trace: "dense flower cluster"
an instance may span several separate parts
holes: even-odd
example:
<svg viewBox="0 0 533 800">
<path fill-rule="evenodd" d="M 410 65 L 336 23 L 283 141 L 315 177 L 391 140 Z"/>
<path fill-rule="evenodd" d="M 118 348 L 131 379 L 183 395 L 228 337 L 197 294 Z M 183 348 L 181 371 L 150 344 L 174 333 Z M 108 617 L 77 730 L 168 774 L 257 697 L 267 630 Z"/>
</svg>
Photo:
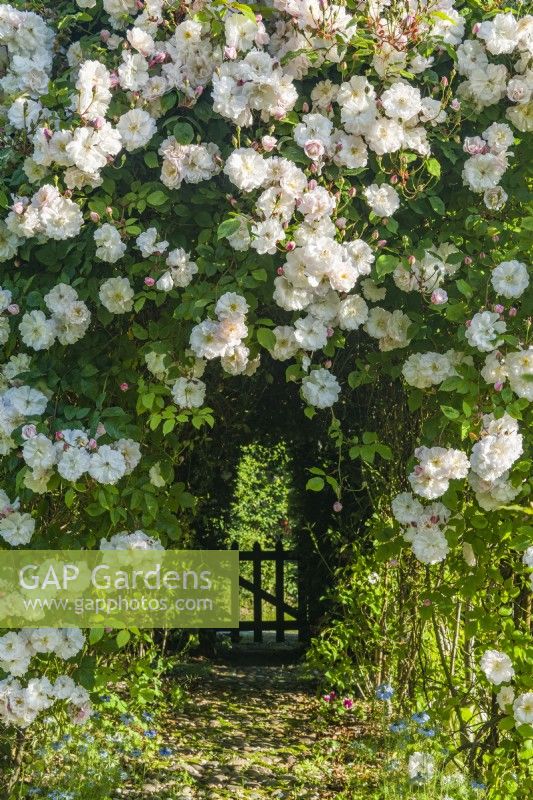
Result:
<svg viewBox="0 0 533 800">
<path fill-rule="evenodd" d="M 229 376 L 253 376 L 262 362 L 287 361 L 287 379 L 299 383 L 304 402 L 320 410 L 347 403 L 347 388 L 372 382 L 378 362 L 390 379 L 402 378 L 412 407 L 426 420 L 408 479 L 411 490 L 395 497 L 391 508 L 416 559 L 428 566 L 440 563 L 460 545 L 468 570 L 478 568 L 469 529 L 456 536 L 460 495 L 487 516 L 527 494 L 520 427 L 533 396 L 533 352 L 528 335 L 530 269 L 520 231 L 531 231 L 531 216 L 521 220 L 524 192 L 518 156 L 533 125 L 533 17 L 507 12 L 483 16 L 481 6 L 444 0 L 327 3 L 320 0 L 271 0 L 263 17 L 245 4 L 119 0 L 77 0 L 88 14 L 66 29 L 73 38 L 67 49 L 54 8 L 45 17 L 7 5 L 0 7 L 0 40 L 6 55 L 0 114 L 8 168 L 0 194 L 0 262 L 5 265 L 0 292 L 0 344 L 6 348 L 0 371 L 0 455 L 6 456 L 5 492 L 0 493 L 0 536 L 10 547 L 29 544 L 36 526 L 36 495 L 66 489 L 64 506 L 86 521 L 88 546 L 106 549 L 160 549 L 149 524 L 160 525 L 158 492 L 176 491 L 172 470 L 178 443 L 168 459 L 165 439 L 180 425 L 203 426 L 213 385 Z M 88 704 L 68 682 L 57 690 L 43 678 L 28 690 L 9 677 L 0 688 L 0 708 L 6 721 L 24 725 L 56 699 L 69 699 L 83 718 Z M 14 677 L 34 652 L 60 655 L 62 638 L 39 650 L 30 634 L 13 634 L 2 644 L 2 660 Z M 531 691 L 515 697 L 503 686 L 498 703 L 521 724 L 531 720 Z M 491 649 L 480 664 L 492 684 L 509 683 L 514 667 Z M 433 766 L 425 753 L 414 753 L 407 771 L 414 784 L 431 778 Z M 78 494 L 92 492 L 96 482 L 84 519 Z M 147 528 L 109 537 L 109 530 Z M 66 530 L 62 507 L 55 531 Z"/>
</svg>

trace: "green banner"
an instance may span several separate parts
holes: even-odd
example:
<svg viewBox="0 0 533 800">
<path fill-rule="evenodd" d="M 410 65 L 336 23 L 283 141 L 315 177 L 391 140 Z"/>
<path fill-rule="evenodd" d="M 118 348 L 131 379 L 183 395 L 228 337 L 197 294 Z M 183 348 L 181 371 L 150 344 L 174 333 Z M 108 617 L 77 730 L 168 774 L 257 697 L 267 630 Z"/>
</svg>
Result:
<svg viewBox="0 0 533 800">
<path fill-rule="evenodd" d="M 0 554 L 0 628 L 50 627 L 171 628 L 236 628 L 239 623 L 239 556 L 237 551 L 157 551 L 153 550 L 89 551 L 7 550 Z"/>
</svg>

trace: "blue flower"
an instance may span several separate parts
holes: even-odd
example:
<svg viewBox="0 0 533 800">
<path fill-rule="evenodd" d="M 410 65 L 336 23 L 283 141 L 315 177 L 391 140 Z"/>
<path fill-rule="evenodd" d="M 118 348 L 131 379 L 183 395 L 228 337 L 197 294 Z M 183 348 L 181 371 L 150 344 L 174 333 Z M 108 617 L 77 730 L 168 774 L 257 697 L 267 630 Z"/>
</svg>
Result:
<svg viewBox="0 0 533 800">
<path fill-rule="evenodd" d="M 132 715 L 127 713 L 124 713 L 120 715 L 120 720 L 123 724 L 127 725 L 131 724 L 134 720 L 133 716 Z"/>
<path fill-rule="evenodd" d="M 146 712 L 142 712 L 142 714 L 141 715 L 144 720 L 150 722 L 153 720 L 153 716 L 150 713 Z"/>
<path fill-rule="evenodd" d="M 377 688 L 375 692 L 376 698 L 383 701 L 389 701 L 394 694 L 394 688 L 390 684 L 386 683 L 381 683 Z"/>
<path fill-rule="evenodd" d="M 38 787 L 29 787 L 27 791 L 27 795 L 30 796 L 34 796 L 42 794 L 42 789 Z"/>
<path fill-rule="evenodd" d="M 163 746 L 159 748 L 159 755 L 163 757 L 168 757 L 172 755 L 174 751 L 169 747 Z"/>
<path fill-rule="evenodd" d="M 111 701 L 111 696 L 109 695 L 104 695 L 100 696 L 99 700 L 104 703 L 107 703 Z"/>
<path fill-rule="evenodd" d="M 58 741 L 51 743 L 50 748 L 56 752 L 63 748 L 63 742 L 59 741 Z"/>
<path fill-rule="evenodd" d="M 433 738 L 436 734 L 436 730 L 432 728 L 418 728 L 418 733 L 423 736 L 427 738 Z"/>
<path fill-rule="evenodd" d="M 471 783 L 471 788 L 475 790 L 483 790 L 487 788 L 486 785 L 480 782 L 473 780 Z"/>
<path fill-rule="evenodd" d="M 133 748 L 130 752 L 130 754 L 129 755 L 134 758 L 137 758 L 141 756 L 142 755 L 142 751 L 138 748 Z"/>
<path fill-rule="evenodd" d="M 152 739 L 156 738 L 157 734 L 157 731 L 153 729 L 150 729 L 145 731 L 144 730 L 143 734 L 145 738 Z"/>
<path fill-rule="evenodd" d="M 406 722 L 404 720 L 401 720 L 394 722 L 389 725 L 389 730 L 393 733 L 399 733 L 405 730 L 407 726 Z"/>
<path fill-rule="evenodd" d="M 412 720 L 416 723 L 420 725 L 424 725 L 426 723 L 430 720 L 430 716 L 427 712 L 423 711 L 424 712 L 417 712 L 412 715 Z"/>
</svg>

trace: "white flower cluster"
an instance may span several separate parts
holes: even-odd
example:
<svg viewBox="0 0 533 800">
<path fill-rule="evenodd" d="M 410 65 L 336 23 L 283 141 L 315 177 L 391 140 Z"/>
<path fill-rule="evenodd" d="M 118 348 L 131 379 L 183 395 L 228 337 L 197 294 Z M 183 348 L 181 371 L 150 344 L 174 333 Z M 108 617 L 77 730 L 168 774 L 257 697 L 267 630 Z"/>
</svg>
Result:
<svg viewBox="0 0 533 800">
<path fill-rule="evenodd" d="M 272 117 L 282 119 L 295 105 L 298 95 L 291 76 L 286 73 L 276 60 L 264 51 L 252 50 L 242 60 L 226 61 L 213 75 L 213 107 L 216 112 L 229 119 L 235 124 L 242 127 L 251 125 L 253 121 L 253 111 L 259 111 L 262 121 L 267 121 Z"/>
<path fill-rule="evenodd" d="M 429 565 L 441 562 L 447 557 L 449 547 L 444 532 L 451 512 L 441 503 L 433 503 L 425 507 L 411 494 L 403 491 L 392 500 L 392 511 L 396 520 L 405 527 L 403 534 L 404 539 L 411 544 L 414 555 L 421 562 Z"/>
<path fill-rule="evenodd" d="M 448 490 L 450 480 L 463 479 L 467 477 L 470 464 L 467 455 L 461 450 L 438 447 L 429 447 L 421 446 L 414 451 L 419 463 L 408 477 L 411 487 L 416 494 L 427 499 L 435 499 L 441 496 Z"/>
<path fill-rule="evenodd" d="M 533 90 L 533 77 L 530 67 L 530 63 L 533 52 L 533 18 L 530 14 L 518 20 L 511 12 L 498 14 L 476 26 L 474 30 L 479 39 L 466 41 L 457 48 L 458 62 L 458 72 L 467 79 L 459 86 L 458 95 L 468 101 L 479 111 L 488 106 L 494 105 L 506 97 L 513 104 L 506 111 L 507 118 L 519 131 L 529 131 L 533 129 L 533 119 L 531 103 L 531 94 Z M 506 65 L 491 62 L 489 56 L 516 55 L 517 59 L 513 65 L 514 73 L 510 75 Z"/>
<path fill-rule="evenodd" d="M 52 316 L 48 319 L 42 311 L 36 310 L 25 313 L 19 325 L 19 330 L 23 344 L 37 351 L 51 348 L 56 340 L 63 345 L 72 345 L 84 336 L 89 326 L 91 318 L 90 312 L 86 304 L 79 300 L 76 290 L 69 285 L 60 283 L 44 296 L 44 301 Z"/>
<path fill-rule="evenodd" d="M 31 541 L 35 528 L 35 520 L 27 513 L 22 513 L 19 511 L 20 505 L 18 498 L 13 502 L 10 501 L 6 493 L 0 489 L 0 535 L 6 542 L 12 546 L 26 545 Z"/>
<path fill-rule="evenodd" d="M 491 413 L 483 416 L 483 428 L 480 440 L 473 446 L 471 460 L 472 469 L 484 480 L 495 480 L 511 467 L 523 452 L 522 436 L 518 432 L 518 422 L 507 414 L 497 419 Z"/>
<path fill-rule="evenodd" d="M 248 334 L 246 319 L 248 304 L 244 297 L 232 292 L 227 292 L 220 297 L 215 306 L 216 321 L 209 319 L 204 320 L 193 328 L 190 338 L 190 347 L 197 358 L 204 358 L 208 360 L 220 358 L 223 369 L 231 375 L 244 374 L 251 375 L 257 369 L 258 359 L 249 359 L 249 349 L 242 343 Z M 176 390 L 177 402 L 186 400 L 185 393 L 180 384 Z M 202 391 L 201 387 L 197 387 L 195 391 L 189 391 L 190 397 L 196 397 L 198 392 Z"/>
<path fill-rule="evenodd" d="M 100 300 L 104 306 L 110 313 L 117 314 L 122 314 L 130 312 L 133 307 L 133 298 L 135 293 L 128 279 L 124 277 L 115 277 L 107 279 L 100 287 L 99 292 Z"/>
<path fill-rule="evenodd" d="M 498 312 L 486 310 L 475 314 L 471 320 L 467 322 L 466 333 L 466 339 L 471 347 L 475 348 L 483 352 L 490 352 L 495 350 L 504 342 L 500 335 L 505 333 L 507 329 L 506 323 Z"/>
<path fill-rule="evenodd" d="M 6 219 L 5 223 L 10 232 L 21 239 L 43 235 L 48 238 L 62 240 L 75 237 L 79 234 L 83 224 L 83 216 L 77 204 L 68 198 L 63 196 L 56 187 L 46 184 L 37 191 L 30 200 L 26 197 L 16 198 Z"/>
<path fill-rule="evenodd" d="M 407 359 L 402 368 L 402 373 L 406 381 L 410 385 L 420 389 L 426 389 L 432 386 L 440 385 L 447 378 L 457 375 L 456 367 L 463 363 L 473 363 L 471 357 L 465 357 L 463 353 L 453 350 L 449 350 L 443 354 L 431 352 L 423 353 L 414 353 Z"/>
<path fill-rule="evenodd" d="M 161 173 L 161 182 L 170 189 L 179 189 L 183 182 L 193 184 L 209 179 L 220 172 L 222 160 L 218 146 L 214 143 L 182 145 L 178 143 L 173 135 L 164 140 L 157 151 L 163 156 L 163 163 Z"/>
<path fill-rule="evenodd" d="M 454 259 L 452 263 L 448 260 L 459 252 L 455 246 L 449 243 L 443 243 L 430 250 L 426 251 L 422 259 L 417 259 L 413 256 L 409 260 L 409 266 L 407 267 L 400 263 L 393 272 L 393 281 L 401 291 L 408 292 L 416 291 L 430 294 L 456 273 L 460 266 L 460 260 Z"/>
<path fill-rule="evenodd" d="M 159 278 L 155 284 L 157 289 L 161 291 L 168 292 L 175 288 L 183 288 L 189 285 L 193 278 L 198 272 L 198 266 L 191 258 L 190 254 L 181 248 L 176 248 L 168 253 L 165 264 L 168 268 Z"/>
<path fill-rule="evenodd" d="M 510 686 L 502 686 L 497 695 L 497 701 L 502 711 L 508 712 L 512 709 L 516 725 L 533 725 L 533 691 L 522 693 L 515 698 L 514 688 Z M 489 649 L 482 654 L 480 665 L 489 682 L 496 686 L 510 683 L 516 675 L 511 658 L 507 654 L 497 650 Z"/>
<path fill-rule="evenodd" d="M 47 92 L 50 72 L 52 66 L 53 48 L 55 35 L 40 16 L 32 12 L 22 11 L 8 4 L 0 6 L 0 40 L 7 51 L 8 61 L 7 69 L 0 81 L 0 86 L 6 94 L 25 94 L 34 99 Z"/>
<path fill-rule="evenodd" d="M 11 631 L 0 638 L 0 667 L 9 673 L 8 677 L 0 682 L 0 717 L 5 724 L 26 727 L 35 721 L 41 711 L 49 709 L 58 701 L 65 701 L 69 703 L 71 721 L 78 724 L 82 723 L 88 719 L 92 712 L 89 694 L 86 689 L 76 683 L 67 675 L 61 675 L 52 683 L 47 677 L 31 678 L 25 687 L 16 678 L 25 675 L 29 668 L 31 659 L 37 655 L 54 655 L 64 660 L 70 659 L 81 651 L 85 643 L 85 638 L 81 630 L 77 628 L 55 629 L 51 628 L 28 628 L 19 632 Z"/>
<path fill-rule="evenodd" d="M 468 137 L 464 140 L 463 149 L 470 157 L 465 162 L 462 175 L 464 184 L 474 192 L 483 194 L 484 203 L 490 210 L 501 210 L 507 201 L 507 194 L 499 184 L 509 165 L 509 158 L 511 154 L 508 149 L 513 144 L 514 135 L 508 124 L 493 122 L 480 136 Z"/>
<path fill-rule="evenodd" d="M 77 481 L 86 473 L 99 484 L 115 484 L 124 476 L 130 474 L 137 466 L 141 458 L 140 444 L 130 439 L 120 439 L 111 444 L 98 445 L 97 439 L 90 436 L 86 431 L 79 429 L 65 429 L 55 434 L 55 442 L 45 435 L 34 430 L 23 431 L 24 443 L 22 450 L 23 459 L 32 472 L 25 476 L 25 485 L 35 492 L 44 493 L 55 468 L 61 477 L 68 481 Z"/>
<path fill-rule="evenodd" d="M 492 384 L 500 390 L 508 379 L 511 390 L 518 396 L 533 403 L 533 347 L 508 353 L 505 356 L 498 351 L 493 351 L 486 356 L 485 364 L 481 371 L 481 375 L 487 383 Z"/>
<path fill-rule="evenodd" d="M 44 414 L 49 399 L 40 391 L 25 385 L 10 387 L 0 395 L 0 455 L 5 455 L 16 447 L 15 442 L 11 439 L 11 435 L 15 430 L 26 422 L 28 418 L 37 418 Z"/>
<path fill-rule="evenodd" d="M 94 233 L 93 237 L 96 244 L 96 256 L 107 263 L 115 263 L 126 253 L 127 245 L 122 240 L 120 233 L 116 227 L 108 223 L 103 223 Z"/>
<path fill-rule="evenodd" d="M 143 530 L 137 530 L 131 533 L 124 531 L 114 535 L 108 540 L 104 538 L 101 539 L 99 549 L 104 550 L 165 550 L 159 541 L 149 536 Z"/>
<path fill-rule="evenodd" d="M 324 368 L 319 368 L 314 370 L 302 380 L 302 395 L 308 404 L 321 409 L 331 407 L 338 399 L 341 389 L 340 385 L 334 375 L 328 370 Z"/>
<path fill-rule="evenodd" d="M 411 320 L 405 313 L 398 309 L 391 312 L 380 307 L 375 307 L 370 310 L 364 329 L 371 337 L 378 339 L 379 349 L 384 352 L 404 348 L 410 343 L 409 328 L 411 324 Z"/>
</svg>

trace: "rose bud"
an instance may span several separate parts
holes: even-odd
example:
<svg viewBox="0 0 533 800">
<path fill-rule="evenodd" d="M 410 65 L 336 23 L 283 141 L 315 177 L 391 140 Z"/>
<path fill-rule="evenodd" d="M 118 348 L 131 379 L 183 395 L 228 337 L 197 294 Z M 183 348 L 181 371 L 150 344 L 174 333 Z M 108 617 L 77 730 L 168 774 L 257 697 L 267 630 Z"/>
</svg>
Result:
<svg viewBox="0 0 533 800">
<path fill-rule="evenodd" d="M 287 243 L 285 246 L 286 251 L 290 252 L 294 250 L 296 247 L 296 246 L 295 242 L 291 240 L 292 241 L 287 242 Z"/>
<path fill-rule="evenodd" d="M 155 285 L 155 281 L 156 282 L 154 278 L 150 276 L 148 276 L 144 278 L 144 283 L 147 287 L 151 287 Z"/>
<path fill-rule="evenodd" d="M 343 507 L 341 502 L 339 501 L 335 501 L 332 507 L 334 512 L 338 513 L 342 511 Z"/>
<path fill-rule="evenodd" d="M 7 308 L 8 313 L 12 315 L 16 315 L 20 312 L 20 308 L 18 304 L 10 304 Z"/>
<path fill-rule="evenodd" d="M 98 223 L 100 220 L 100 216 L 97 212 L 93 211 L 91 211 L 89 216 L 90 216 L 91 221 L 94 223 Z"/>
<path fill-rule="evenodd" d="M 443 289 L 440 288 L 433 291 L 431 296 L 431 300 L 432 304 L 439 305 L 443 304 L 447 302 L 448 298 L 447 292 Z"/>
<path fill-rule="evenodd" d="M 499 313 L 497 314 L 502 314 L 504 311 L 505 310 L 503 305 L 499 304 L 495 304 L 493 308 L 494 312 Z"/>
<path fill-rule="evenodd" d="M 126 391 L 129 389 L 129 384 L 126 382 L 122 382 L 119 387 L 121 391 L 125 392 Z"/>
<path fill-rule="evenodd" d="M 508 312 L 509 316 L 512 317 L 516 317 L 518 311 L 516 307 L 511 307 Z"/>
</svg>

